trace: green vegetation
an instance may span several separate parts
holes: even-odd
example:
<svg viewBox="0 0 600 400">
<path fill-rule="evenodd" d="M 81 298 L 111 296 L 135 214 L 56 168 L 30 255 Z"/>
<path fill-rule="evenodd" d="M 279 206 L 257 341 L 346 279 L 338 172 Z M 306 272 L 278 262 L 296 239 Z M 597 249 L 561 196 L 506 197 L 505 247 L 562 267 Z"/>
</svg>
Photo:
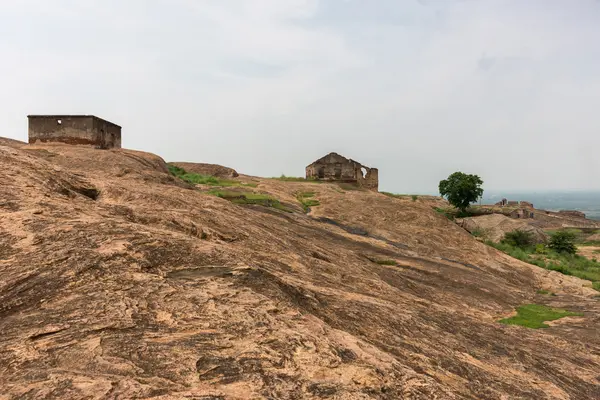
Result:
<svg viewBox="0 0 600 400">
<path fill-rule="evenodd" d="M 488 231 L 485 229 L 480 228 L 476 228 L 470 233 L 475 237 L 481 238 L 483 239 L 487 238 L 488 234 Z"/>
<path fill-rule="evenodd" d="M 454 208 L 445 208 L 435 207 L 434 209 L 436 212 L 445 216 L 449 219 L 454 221 L 457 218 L 464 218 L 468 217 L 473 216 L 473 215 L 470 208 L 464 211 L 458 210 Z"/>
<path fill-rule="evenodd" d="M 270 207 L 290 213 L 293 211 L 291 210 L 281 204 L 280 201 L 268 195 L 264 194 L 249 192 L 222 191 L 218 190 L 213 190 L 209 192 L 209 194 L 228 200 L 236 204 L 247 204 L 258 205 L 266 207 Z"/>
<path fill-rule="evenodd" d="M 168 164 L 168 168 L 170 173 L 174 176 L 183 180 L 191 184 L 201 184 L 213 186 L 229 187 L 232 186 L 241 186 L 256 187 L 256 184 L 246 184 L 238 181 L 232 180 L 221 179 L 217 177 L 213 176 L 187 172 L 185 169 L 178 167 L 174 165 Z"/>
<path fill-rule="evenodd" d="M 348 191 L 354 191 L 365 190 L 356 185 L 351 183 L 339 183 L 338 186 L 342 189 Z"/>
<path fill-rule="evenodd" d="M 317 200 L 312 198 L 315 196 L 315 192 L 299 192 L 296 196 L 298 200 L 302 205 L 305 212 L 309 212 L 311 207 L 319 206 L 320 202 Z"/>
<path fill-rule="evenodd" d="M 417 201 L 419 196 L 415 194 L 409 195 L 411 194 L 397 194 L 389 192 L 379 192 L 389 197 L 399 198 L 402 199 L 406 199 L 410 197 L 412 200 L 413 201 Z"/>
<path fill-rule="evenodd" d="M 483 190 L 481 187 L 483 182 L 477 175 L 465 174 L 461 172 L 456 172 L 452 174 L 445 180 L 440 181 L 439 186 L 439 191 L 443 198 L 444 197 L 454 206 L 464 213 L 465 213 L 470 204 L 478 200 L 483 194 Z"/>
<path fill-rule="evenodd" d="M 553 234 L 549 243 L 548 247 L 559 253 L 576 254 L 577 252 L 577 248 L 575 244 L 576 235 L 573 233 L 566 230 L 564 231 L 559 231 Z"/>
<path fill-rule="evenodd" d="M 279 177 L 274 177 L 270 179 L 274 179 L 289 182 L 308 182 L 319 183 L 324 182 L 313 178 L 309 178 L 309 179 L 302 177 L 289 177 L 283 174 Z"/>
<path fill-rule="evenodd" d="M 397 264 L 397 262 L 393 260 L 386 259 L 383 259 L 379 260 L 372 260 L 376 263 L 382 265 L 387 265 L 396 266 Z"/>
<path fill-rule="evenodd" d="M 600 292 L 600 263 L 575 254 L 555 251 L 557 250 L 546 247 L 541 251 L 539 245 L 534 246 L 518 247 L 505 242 L 495 243 L 487 241 L 487 244 L 517 259 L 537 266 L 545 269 L 552 270 L 568 275 L 575 276 L 592 282 L 592 287 Z"/>
<path fill-rule="evenodd" d="M 556 294 L 547 290 L 543 289 L 541 289 L 537 291 L 537 294 L 545 295 L 556 296 Z"/>
<path fill-rule="evenodd" d="M 533 233 L 525 231 L 519 230 L 515 230 L 506 233 L 504 237 L 503 242 L 515 247 L 524 248 L 530 246 L 534 244 L 534 237 Z"/>
<path fill-rule="evenodd" d="M 550 327 L 543 322 L 547 321 L 551 321 L 570 316 L 582 316 L 583 314 L 560 309 L 556 309 L 541 305 L 531 304 L 527 304 L 517 308 L 517 315 L 512 317 L 501 320 L 498 322 L 509 325 L 518 325 L 534 329 Z"/>
</svg>

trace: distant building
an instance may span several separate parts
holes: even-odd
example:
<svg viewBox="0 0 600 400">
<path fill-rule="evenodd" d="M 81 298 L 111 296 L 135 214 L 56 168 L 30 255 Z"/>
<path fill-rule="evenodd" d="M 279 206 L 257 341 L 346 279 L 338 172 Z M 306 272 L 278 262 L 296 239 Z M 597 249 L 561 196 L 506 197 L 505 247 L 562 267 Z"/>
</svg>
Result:
<svg viewBox="0 0 600 400">
<path fill-rule="evenodd" d="M 29 126 L 28 131 L 30 144 L 53 142 L 77 145 L 90 145 L 102 149 L 117 148 L 121 148 L 121 127 L 115 124 L 92 115 L 28 115 Z"/>
<path fill-rule="evenodd" d="M 534 208 L 534 205 L 532 203 L 525 201 L 520 201 L 520 205 L 521 207 L 530 208 Z"/>
<path fill-rule="evenodd" d="M 355 161 L 344 157 L 336 153 L 330 153 L 314 162 L 306 167 L 306 178 L 311 179 L 352 183 L 358 186 L 374 190 L 378 190 L 378 169 L 366 167 Z"/>
</svg>

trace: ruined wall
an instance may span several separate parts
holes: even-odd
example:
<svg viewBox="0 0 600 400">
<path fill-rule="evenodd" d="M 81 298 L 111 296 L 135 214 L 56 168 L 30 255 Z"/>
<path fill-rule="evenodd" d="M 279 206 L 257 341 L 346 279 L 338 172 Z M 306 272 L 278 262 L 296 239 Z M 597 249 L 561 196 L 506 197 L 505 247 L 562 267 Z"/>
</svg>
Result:
<svg viewBox="0 0 600 400">
<path fill-rule="evenodd" d="M 378 190 L 378 169 L 374 168 L 362 167 L 361 169 L 361 173 L 358 174 L 358 185 L 372 190 Z M 362 168 L 366 170 L 366 175 L 365 173 L 363 177 L 363 174 Z"/>
<path fill-rule="evenodd" d="M 333 153 L 326 156 L 306 167 L 306 178 L 323 180 L 349 182 L 357 182 L 357 170 L 361 165 L 336 154 Z"/>
<path fill-rule="evenodd" d="M 105 149 L 112 148 L 121 148 L 121 128 L 117 125 L 99 118 L 94 117 L 94 131 L 99 133 L 100 141 L 101 142 L 100 147 Z"/>
<path fill-rule="evenodd" d="M 335 153 L 331 153 L 306 167 L 306 175 L 307 179 L 313 179 L 329 181 L 334 181 L 350 183 L 373 190 L 378 190 L 378 170 L 375 168 L 368 168 L 355 161 L 346 158 Z"/>
<path fill-rule="evenodd" d="M 39 143 L 55 142 L 76 145 L 88 145 L 100 148 L 121 148 L 121 128 L 114 124 L 93 116 L 79 116 L 57 115 L 55 116 L 28 116 L 29 124 L 28 132 L 30 144 Z"/>
</svg>

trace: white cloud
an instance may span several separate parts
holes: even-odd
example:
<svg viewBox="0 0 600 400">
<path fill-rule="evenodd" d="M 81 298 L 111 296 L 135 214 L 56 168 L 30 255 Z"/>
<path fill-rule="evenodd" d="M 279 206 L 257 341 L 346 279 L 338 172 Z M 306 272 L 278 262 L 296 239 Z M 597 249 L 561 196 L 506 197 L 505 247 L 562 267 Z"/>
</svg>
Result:
<svg viewBox="0 0 600 400">
<path fill-rule="evenodd" d="M 301 174 L 305 165 L 323 153 L 335 150 L 380 168 L 383 189 L 394 191 L 435 191 L 438 181 L 458 167 L 481 174 L 489 187 L 522 189 L 598 187 L 596 154 L 600 139 L 593 127 L 600 126 L 595 104 L 600 92 L 599 3 L 591 0 L 565 1 L 429 1 L 414 2 L 347 0 L 242 0 L 54 1 L 27 0 L 0 3 L 0 50 L 3 55 L 0 83 L 8 95 L 1 102 L 6 123 L 3 135 L 23 139 L 26 134 L 26 114 L 35 112 L 94 113 L 124 125 L 124 145 L 156 152 L 168 158 L 226 163 L 244 172 L 264 175 Z"/>
</svg>

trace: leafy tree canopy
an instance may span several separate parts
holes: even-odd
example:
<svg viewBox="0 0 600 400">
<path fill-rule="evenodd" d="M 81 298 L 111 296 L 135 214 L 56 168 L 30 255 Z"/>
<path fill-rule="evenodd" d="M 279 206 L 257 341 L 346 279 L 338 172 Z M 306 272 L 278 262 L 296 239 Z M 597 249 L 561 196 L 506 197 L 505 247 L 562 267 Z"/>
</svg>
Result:
<svg viewBox="0 0 600 400">
<path fill-rule="evenodd" d="M 448 200 L 453 205 L 463 212 L 465 212 L 468 206 L 479 199 L 483 194 L 482 186 L 483 182 L 479 176 L 460 172 L 455 172 L 446 179 L 439 182 L 439 188 L 440 194 Z"/>
</svg>

